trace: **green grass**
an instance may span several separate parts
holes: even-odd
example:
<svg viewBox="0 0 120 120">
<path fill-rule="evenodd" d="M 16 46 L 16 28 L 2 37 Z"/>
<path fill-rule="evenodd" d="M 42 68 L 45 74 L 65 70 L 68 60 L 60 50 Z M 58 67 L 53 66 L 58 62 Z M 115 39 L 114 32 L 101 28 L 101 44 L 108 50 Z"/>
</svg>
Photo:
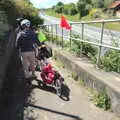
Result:
<svg viewBox="0 0 120 120">
<path fill-rule="evenodd" d="M 91 21 L 95 20 L 95 19 L 89 16 L 90 15 L 84 17 L 81 19 L 79 19 L 79 14 L 77 14 L 73 16 L 63 14 L 68 20 L 76 22 L 85 21 Z M 117 23 L 109 23 L 105 24 L 105 28 L 111 30 L 115 30 L 120 31 L 120 27 L 118 26 L 120 26 L 120 22 L 115 22 Z M 50 11 L 46 11 L 46 14 L 50 16 L 55 16 L 53 17 L 61 18 L 61 14 L 56 13 L 51 9 L 48 10 Z M 101 27 L 101 24 L 97 23 L 93 24 L 89 24 L 89 25 L 97 27 Z"/>
<path fill-rule="evenodd" d="M 109 23 L 105 23 L 105 26 L 103 26 L 107 29 L 112 30 L 120 31 L 120 26 L 119 28 L 120 24 L 120 23 L 116 23 L 113 22 Z M 92 24 L 88 24 L 92 26 L 93 26 L 101 28 L 99 27 L 101 27 L 101 23 L 96 23 Z"/>
</svg>

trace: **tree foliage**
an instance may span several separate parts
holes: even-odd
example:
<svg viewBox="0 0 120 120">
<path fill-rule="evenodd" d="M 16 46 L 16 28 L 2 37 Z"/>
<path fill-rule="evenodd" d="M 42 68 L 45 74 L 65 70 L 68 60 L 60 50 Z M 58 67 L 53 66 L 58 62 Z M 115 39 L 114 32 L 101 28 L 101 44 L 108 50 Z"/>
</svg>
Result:
<svg viewBox="0 0 120 120">
<path fill-rule="evenodd" d="M 15 19 L 19 17 L 23 17 L 31 20 L 31 21 L 35 26 L 35 24 L 39 24 L 43 23 L 43 21 L 38 15 L 38 10 L 35 8 L 33 6 L 30 2 L 29 0 L 1 0 L 0 3 L 1 9 L 6 13 L 9 24 L 13 25 L 17 24 L 15 23 Z"/>
<path fill-rule="evenodd" d="M 109 4 L 110 4 L 114 1 L 116 0 L 78 0 L 77 4 L 72 3 L 66 4 L 61 3 L 63 2 L 58 2 L 57 5 L 53 6 L 52 9 L 57 13 L 63 13 L 67 15 L 74 15 L 78 13 L 80 14 L 80 18 L 86 16 L 90 11 L 91 10 L 93 9 L 91 8 L 107 8 Z"/>
<path fill-rule="evenodd" d="M 76 7 L 74 3 L 70 3 L 69 6 L 69 13 L 70 15 L 74 15 L 78 12 L 77 11 Z"/>
<path fill-rule="evenodd" d="M 116 0 L 92 0 L 92 3 L 94 7 L 99 8 L 103 8 L 106 7 L 104 8 L 108 7 L 108 5 L 112 3 L 112 2 Z"/>
<path fill-rule="evenodd" d="M 63 13 L 69 15 L 73 15 L 77 14 L 77 12 L 76 5 L 74 3 L 66 4 L 61 3 L 63 2 L 58 2 L 57 5 L 52 7 L 53 10 L 57 13 Z"/>
<path fill-rule="evenodd" d="M 64 5 L 63 12 L 64 14 L 73 15 L 77 14 L 77 10 L 75 4 L 73 3 L 68 4 Z"/>
<path fill-rule="evenodd" d="M 62 2 L 58 2 L 56 6 L 63 6 L 64 4 Z"/>
<path fill-rule="evenodd" d="M 63 6 L 56 6 L 55 8 L 55 12 L 58 13 L 62 13 L 63 9 Z"/>
<path fill-rule="evenodd" d="M 54 9 L 56 13 L 62 13 L 63 12 L 63 8 L 64 4 L 62 2 L 58 2 L 56 6 L 53 6 Z"/>
<path fill-rule="evenodd" d="M 92 5 L 92 1 L 90 0 L 79 0 L 77 3 L 77 7 L 79 14 L 80 12 L 80 17 L 82 17 L 88 14 L 89 11 L 92 7 L 91 3 Z"/>
</svg>

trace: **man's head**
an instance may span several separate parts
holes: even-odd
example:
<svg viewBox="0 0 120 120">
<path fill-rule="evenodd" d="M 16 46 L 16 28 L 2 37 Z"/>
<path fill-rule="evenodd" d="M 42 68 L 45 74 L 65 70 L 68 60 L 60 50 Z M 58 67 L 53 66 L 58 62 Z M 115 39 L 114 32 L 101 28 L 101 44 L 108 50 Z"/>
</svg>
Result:
<svg viewBox="0 0 120 120">
<path fill-rule="evenodd" d="M 28 28 L 30 28 L 31 22 L 29 20 L 25 19 L 23 20 L 22 20 L 20 24 L 23 29 Z"/>
</svg>

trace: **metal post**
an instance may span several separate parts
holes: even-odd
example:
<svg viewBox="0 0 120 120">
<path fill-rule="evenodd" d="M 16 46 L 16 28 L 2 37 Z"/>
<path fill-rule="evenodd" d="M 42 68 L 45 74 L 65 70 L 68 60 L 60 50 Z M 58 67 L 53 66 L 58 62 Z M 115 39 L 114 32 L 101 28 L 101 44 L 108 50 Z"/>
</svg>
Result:
<svg viewBox="0 0 120 120">
<path fill-rule="evenodd" d="M 56 40 L 58 43 L 57 38 L 57 23 L 56 25 L 56 29 L 55 27 L 56 31 Z"/>
<path fill-rule="evenodd" d="M 49 31 L 49 24 L 48 26 L 48 33 Z"/>
<path fill-rule="evenodd" d="M 52 39 L 52 43 L 53 41 L 53 25 L 51 23 L 51 27 Z"/>
<path fill-rule="evenodd" d="M 83 41 L 84 37 L 84 23 L 82 23 L 82 34 L 81 38 Z M 80 53 L 80 57 L 82 57 L 82 52 L 83 46 L 83 42 L 81 42 Z"/>
<path fill-rule="evenodd" d="M 99 50 L 98 51 L 97 64 L 96 62 L 98 68 L 100 64 L 100 58 L 102 46 L 101 46 L 103 39 L 104 27 L 104 22 L 102 22 L 101 27 L 101 38 L 99 44 L 100 42 Z"/>
<path fill-rule="evenodd" d="M 71 40 L 72 35 L 71 34 L 72 34 L 72 30 L 70 29 L 70 48 L 71 50 L 72 38 Z M 72 24 L 70 24 L 71 26 L 72 28 Z"/>
<path fill-rule="evenodd" d="M 63 43 L 64 45 L 63 40 L 63 27 L 62 29 L 62 47 L 64 47 L 64 46 Z"/>
<path fill-rule="evenodd" d="M 47 33 L 48 39 L 50 35 L 49 34 L 50 33 L 49 28 L 49 24 L 48 26 L 48 35 Z M 50 41 L 51 41 L 51 40 L 50 39 Z"/>
</svg>

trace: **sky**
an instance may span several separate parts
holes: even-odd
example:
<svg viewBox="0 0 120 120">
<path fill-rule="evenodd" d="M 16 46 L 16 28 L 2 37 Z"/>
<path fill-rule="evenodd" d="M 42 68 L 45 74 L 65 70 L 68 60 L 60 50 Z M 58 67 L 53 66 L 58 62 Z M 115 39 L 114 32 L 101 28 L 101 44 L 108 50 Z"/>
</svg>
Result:
<svg viewBox="0 0 120 120">
<path fill-rule="evenodd" d="M 30 0 L 36 8 L 48 8 L 52 7 L 52 6 L 57 4 L 57 3 L 61 1 L 61 2 L 66 3 L 75 2 L 79 0 Z"/>
</svg>

